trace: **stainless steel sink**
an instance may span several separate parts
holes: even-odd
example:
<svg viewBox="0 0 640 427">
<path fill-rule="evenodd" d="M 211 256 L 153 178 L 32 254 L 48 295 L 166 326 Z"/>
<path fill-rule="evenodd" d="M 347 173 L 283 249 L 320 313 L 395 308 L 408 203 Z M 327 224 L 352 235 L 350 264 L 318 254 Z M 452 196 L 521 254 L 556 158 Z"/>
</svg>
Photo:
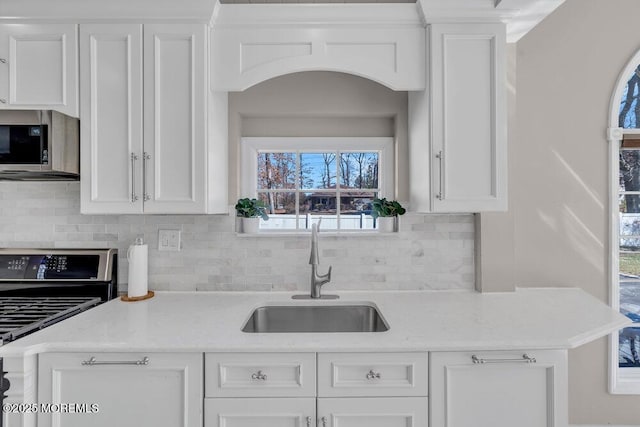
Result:
<svg viewBox="0 0 640 427">
<path fill-rule="evenodd" d="M 278 306 L 274 305 L 259 307 L 255 309 L 241 330 L 250 333 L 324 333 L 347 332 L 383 332 L 388 330 L 389 326 L 375 306 L 366 304 L 355 304 L 351 305 L 288 305 Z"/>
</svg>

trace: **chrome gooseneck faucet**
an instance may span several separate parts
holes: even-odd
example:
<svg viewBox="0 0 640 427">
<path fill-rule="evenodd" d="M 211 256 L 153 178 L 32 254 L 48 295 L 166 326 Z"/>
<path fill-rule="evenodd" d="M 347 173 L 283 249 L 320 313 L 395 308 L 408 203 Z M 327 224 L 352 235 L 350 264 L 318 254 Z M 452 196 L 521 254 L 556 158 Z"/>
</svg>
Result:
<svg viewBox="0 0 640 427">
<path fill-rule="evenodd" d="M 321 217 L 318 222 L 312 225 L 312 229 L 311 250 L 309 263 L 311 266 L 311 278 L 310 282 L 311 292 L 311 298 L 316 299 L 321 298 L 321 286 L 330 282 L 332 267 L 330 266 L 327 274 L 321 275 L 317 273 L 317 267 L 319 263 L 318 236 L 319 228 L 321 221 Z"/>
</svg>

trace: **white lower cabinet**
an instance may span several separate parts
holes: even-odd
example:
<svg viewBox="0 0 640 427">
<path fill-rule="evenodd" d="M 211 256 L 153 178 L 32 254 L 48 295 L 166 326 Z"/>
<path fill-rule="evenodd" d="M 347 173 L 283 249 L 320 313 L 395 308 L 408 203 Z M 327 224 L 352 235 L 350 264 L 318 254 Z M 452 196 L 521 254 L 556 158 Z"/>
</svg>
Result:
<svg viewBox="0 0 640 427">
<path fill-rule="evenodd" d="M 567 351 L 535 351 L 352 353 L 208 353 L 200 353 L 43 353 L 38 358 L 38 403 L 58 405 L 61 410 L 38 414 L 38 427 L 107 427 L 487 427 L 567 427 Z"/>
<path fill-rule="evenodd" d="M 568 422 L 567 405 L 567 351 L 516 351 L 512 352 L 448 352 L 430 354 L 430 427 L 566 427 Z"/>
<path fill-rule="evenodd" d="M 212 398 L 205 400 L 205 418 L 204 427 L 314 427 L 316 422 L 315 414 L 316 410 L 316 398 Z"/>
<path fill-rule="evenodd" d="M 426 398 L 321 398 L 317 399 L 313 398 L 207 398 L 205 402 L 205 427 L 364 427 L 427 427 L 428 408 Z"/>
<path fill-rule="evenodd" d="M 403 353 L 319 353 L 316 358 L 316 353 L 205 353 L 205 427 L 428 427 L 428 357 L 426 352 L 407 352 Z"/>
<path fill-rule="evenodd" d="M 428 402 L 426 397 L 386 397 L 384 398 L 319 398 L 317 402 L 318 427 L 428 427 Z"/>
<path fill-rule="evenodd" d="M 46 353 L 39 356 L 38 367 L 38 403 L 51 404 L 60 410 L 38 414 L 38 427 L 112 427 L 202 427 L 203 382 L 202 353 L 139 353 Z"/>
</svg>

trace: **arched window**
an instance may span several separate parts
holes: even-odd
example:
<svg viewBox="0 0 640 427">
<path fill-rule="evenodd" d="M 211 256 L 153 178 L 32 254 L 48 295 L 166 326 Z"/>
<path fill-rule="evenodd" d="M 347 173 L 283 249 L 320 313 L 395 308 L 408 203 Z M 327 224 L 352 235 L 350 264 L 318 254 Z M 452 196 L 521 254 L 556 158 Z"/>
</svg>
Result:
<svg viewBox="0 0 640 427">
<path fill-rule="evenodd" d="M 623 329 L 613 336 L 611 342 L 611 356 L 610 389 L 611 393 L 640 394 L 640 51 L 621 74 L 612 101 L 609 133 L 611 182 L 610 192 L 611 208 L 611 304 L 634 322 L 634 325 Z"/>
</svg>

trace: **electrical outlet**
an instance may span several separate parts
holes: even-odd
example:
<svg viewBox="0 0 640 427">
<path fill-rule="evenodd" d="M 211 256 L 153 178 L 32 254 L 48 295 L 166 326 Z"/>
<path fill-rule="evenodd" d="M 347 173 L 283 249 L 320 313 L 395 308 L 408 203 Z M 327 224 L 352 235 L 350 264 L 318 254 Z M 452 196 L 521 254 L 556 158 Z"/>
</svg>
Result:
<svg viewBox="0 0 640 427">
<path fill-rule="evenodd" d="M 181 230 L 159 230 L 158 247 L 158 251 L 181 251 L 180 239 L 181 240 Z"/>
</svg>

